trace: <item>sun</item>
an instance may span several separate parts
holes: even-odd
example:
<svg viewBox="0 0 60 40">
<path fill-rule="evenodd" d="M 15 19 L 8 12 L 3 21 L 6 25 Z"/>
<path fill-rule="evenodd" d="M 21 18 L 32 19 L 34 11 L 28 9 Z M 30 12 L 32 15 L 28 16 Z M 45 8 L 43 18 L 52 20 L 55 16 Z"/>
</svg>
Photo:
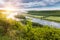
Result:
<svg viewBox="0 0 60 40">
<path fill-rule="evenodd" d="M 3 6 L 5 7 L 1 8 L 3 11 L 2 12 L 3 14 L 7 14 L 7 18 L 6 16 L 7 19 L 13 18 L 11 19 L 15 19 L 15 17 L 14 16 L 18 14 L 17 10 L 18 12 L 20 8 L 21 8 L 23 7 L 18 4 L 22 3 L 22 0 L 9 0 L 6 2 L 2 0 L 2 2 L 4 2 Z M 21 12 L 20 11 L 20 13 L 21 13 Z"/>
<path fill-rule="evenodd" d="M 6 16 L 7 19 L 11 18 L 14 19 L 14 15 L 16 15 L 16 13 L 12 12 L 16 10 L 16 9 L 13 5 L 9 4 L 5 6 L 4 9 L 5 11 L 2 13 L 7 14 L 7 18 Z"/>
</svg>

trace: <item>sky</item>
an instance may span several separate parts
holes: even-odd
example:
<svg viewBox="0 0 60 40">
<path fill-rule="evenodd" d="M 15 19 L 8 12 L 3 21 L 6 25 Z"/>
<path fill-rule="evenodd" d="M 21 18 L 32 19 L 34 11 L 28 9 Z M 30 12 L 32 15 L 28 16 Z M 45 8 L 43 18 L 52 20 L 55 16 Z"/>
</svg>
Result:
<svg viewBox="0 0 60 40">
<path fill-rule="evenodd" d="M 60 7 L 60 0 L 23 0 L 24 6 L 24 7 L 29 8 L 39 8 L 50 7 Z"/>
<path fill-rule="evenodd" d="M 14 8 L 19 9 L 23 9 L 36 10 L 60 10 L 60 0 L 0 0 L 0 9 L 3 8 L 7 7 L 11 7 L 11 9 Z"/>
</svg>

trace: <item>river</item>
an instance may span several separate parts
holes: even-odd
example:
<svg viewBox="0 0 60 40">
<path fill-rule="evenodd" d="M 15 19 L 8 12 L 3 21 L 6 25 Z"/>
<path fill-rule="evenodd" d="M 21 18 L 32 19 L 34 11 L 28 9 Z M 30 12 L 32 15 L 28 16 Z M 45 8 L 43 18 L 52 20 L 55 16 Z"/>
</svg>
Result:
<svg viewBox="0 0 60 40">
<path fill-rule="evenodd" d="M 39 19 L 26 16 L 26 18 L 28 18 L 33 19 L 30 21 L 41 24 L 42 25 L 46 25 L 56 27 L 56 28 L 60 28 L 60 23 L 56 22 L 50 21 Z"/>
</svg>

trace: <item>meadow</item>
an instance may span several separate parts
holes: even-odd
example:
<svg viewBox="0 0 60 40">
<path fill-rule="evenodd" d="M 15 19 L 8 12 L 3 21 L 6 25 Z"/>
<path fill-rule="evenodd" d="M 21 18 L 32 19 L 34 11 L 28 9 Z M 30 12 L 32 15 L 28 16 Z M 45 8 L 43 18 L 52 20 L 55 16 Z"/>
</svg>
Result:
<svg viewBox="0 0 60 40">
<path fill-rule="evenodd" d="M 11 19 L 7 19 L 6 16 L 6 14 L 4 14 L 0 13 L 0 40 L 60 40 L 60 28 L 55 28 L 51 26 L 52 27 L 47 26 L 43 26 L 36 23 L 33 23 L 29 20 L 31 19 L 25 19 L 23 15 L 22 17 L 21 15 L 18 17 L 16 18 L 23 19 L 23 21 L 17 21 L 10 18 Z"/>
<path fill-rule="evenodd" d="M 60 22 L 60 11 L 55 10 L 53 11 L 29 11 L 28 14 L 31 14 L 29 16 L 36 18 L 47 20 L 51 21 Z"/>
</svg>

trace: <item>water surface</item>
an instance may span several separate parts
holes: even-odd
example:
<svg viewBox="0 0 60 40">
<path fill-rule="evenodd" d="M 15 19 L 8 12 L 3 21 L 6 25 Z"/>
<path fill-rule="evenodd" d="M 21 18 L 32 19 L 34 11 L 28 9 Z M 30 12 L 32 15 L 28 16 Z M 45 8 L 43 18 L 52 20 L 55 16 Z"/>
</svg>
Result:
<svg viewBox="0 0 60 40">
<path fill-rule="evenodd" d="M 26 18 L 31 18 L 32 20 L 30 21 L 41 24 L 42 25 L 46 25 L 55 27 L 60 28 L 60 23 L 56 22 L 50 21 L 39 19 L 26 16 Z"/>
</svg>

